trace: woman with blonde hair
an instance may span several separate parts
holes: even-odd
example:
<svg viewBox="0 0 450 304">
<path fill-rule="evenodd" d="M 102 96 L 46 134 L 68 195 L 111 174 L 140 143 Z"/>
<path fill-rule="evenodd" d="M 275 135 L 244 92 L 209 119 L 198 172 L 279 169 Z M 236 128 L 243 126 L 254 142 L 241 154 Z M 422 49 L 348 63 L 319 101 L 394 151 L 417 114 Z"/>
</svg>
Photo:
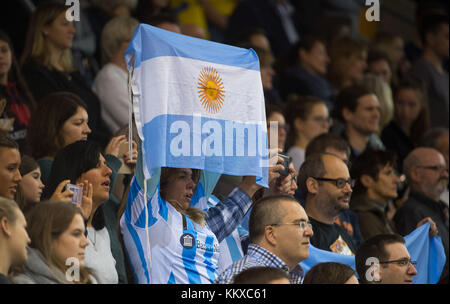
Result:
<svg viewBox="0 0 450 304">
<path fill-rule="evenodd" d="M 37 205 L 28 216 L 28 231 L 31 239 L 31 243 L 28 252 L 28 260 L 23 270 L 17 272 L 13 279 L 14 283 L 25 284 L 88 284 L 97 283 L 96 279 L 91 275 L 84 262 L 85 248 L 88 244 L 85 234 L 85 226 L 83 217 L 80 209 L 73 204 L 58 202 L 52 202 L 46 201 Z"/>
<path fill-rule="evenodd" d="M 381 76 L 377 76 L 373 74 L 365 74 L 363 81 L 364 85 L 372 91 L 377 97 L 379 101 L 380 105 L 380 115 L 379 124 L 378 135 L 380 135 L 384 127 L 388 125 L 392 119 L 394 115 L 394 105 L 392 91 L 390 86 Z"/>
<path fill-rule="evenodd" d="M 80 73 L 74 70 L 72 63 L 72 58 L 71 49 L 75 31 L 73 24 L 66 19 L 66 12 L 68 7 L 63 4 L 55 3 L 46 3 L 38 6 L 30 21 L 26 41 L 27 41 L 22 58 L 22 65 L 23 73 L 36 100 L 40 101 L 44 97 L 50 93 L 62 91 L 70 92 L 79 96 L 87 105 L 87 111 L 89 115 L 89 126 L 93 131 L 89 138 L 98 142 L 104 147 L 110 138 L 110 133 L 106 128 L 101 118 L 101 108 L 99 99 L 91 89 Z"/>
</svg>

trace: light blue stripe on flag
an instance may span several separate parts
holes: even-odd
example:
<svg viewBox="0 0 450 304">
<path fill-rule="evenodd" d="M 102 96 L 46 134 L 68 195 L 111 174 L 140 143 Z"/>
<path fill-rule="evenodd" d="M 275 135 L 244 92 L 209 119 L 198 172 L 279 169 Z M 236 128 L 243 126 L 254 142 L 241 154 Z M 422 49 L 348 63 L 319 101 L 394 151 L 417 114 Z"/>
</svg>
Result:
<svg viewBox="0 0 450 304">
<path fill-rule="evenodd" d="M 175 33 L 145 24 L 141 24 L 136 29 L 130 44 L 125 53 L 128 65 L 131 66 L 131 58 L 134 51 L 135 55 L 135 67 L 141 66 L 141 61 L 149 60 L 153 58 L 164 56 L 172 56 L 188 58 L 209 62 L 222 64 L 239 67 L 252 70 L 259 70 L 259 62 L 256 54 L 254 51 L 227 45 L 187 36 Z"/>
</svg>

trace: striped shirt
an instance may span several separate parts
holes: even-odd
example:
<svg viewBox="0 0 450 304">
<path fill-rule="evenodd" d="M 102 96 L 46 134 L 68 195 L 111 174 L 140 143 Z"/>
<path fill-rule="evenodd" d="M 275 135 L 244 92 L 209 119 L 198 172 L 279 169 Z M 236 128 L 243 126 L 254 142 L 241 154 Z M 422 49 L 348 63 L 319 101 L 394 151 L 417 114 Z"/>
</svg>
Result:
<svg viewBox="0 0 450 304">
<path fill-rule="evenodd" d="M 126 251 L 136 283 L 149 283 L 164 284 L 169 283 L 188 284 L 210 283 L 214 281 L 218 272 L 220 251 L 219 243 L 235 230 L 252 203 L 251 199 L 245 192 L 238 188 L 234 190 L 227 199 L 213 207 L 208 209 L 206 198 L 208 197 L 215 185 L 220 175 L 202 171 L 202 175 L 191 202 L 191 206 L 203 210 L 208 210 L 206 218 L 206 226 L 201 226 L 180 213 L 170 204 L 161 198 L 159 188 L 160 169 L 147 183 L 148 226 L 146 220 L 144 192 L 135 176 L 132 181 L 127 199 L 127 206 L 120 222 Z M 147 253 L 147 242 L 150 248 Z M 146 233 L 148 227 L 148 240 Z"/>
<path fill-rule="evenodd" d="M 288 266 L 277 256 L 269 251 L 255 244 L 250 244 L 246 255 L 240 260 L 236 262 L 225 271 L 221 273 L 215 281 L 214 284 L 229 284 L 233 282 L 235 276 L 245 270 L 252 267 L 271 267 L 283 269 L 288 274 L 291 284 L 302 284 L 304 276 L 304 272 L 301 266 L 298 265 L 290 271 Z"/>
</svg>

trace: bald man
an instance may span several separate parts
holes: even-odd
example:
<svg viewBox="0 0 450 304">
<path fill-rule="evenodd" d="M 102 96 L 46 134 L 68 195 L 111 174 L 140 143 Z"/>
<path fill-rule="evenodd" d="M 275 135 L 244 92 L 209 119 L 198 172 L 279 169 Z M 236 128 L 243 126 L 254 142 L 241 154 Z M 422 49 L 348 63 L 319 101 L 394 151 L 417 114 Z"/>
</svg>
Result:
<svg viewBox="0 0 450 304">
<path fill-rule="evenodd" d="M 413 150 L 405 159 L 403 163 L 403 170 L 407 178 L 411 191 L 409 198 L 397 212 L 394 219 L 398 232 L 403 235 L 411 233 L 422 219 L 429 217 L 435 222 L 440 236 L 443 242 L 447 260 L 442 276 L 448 275 L 449 232 L 449 217 L 448 208 L 440 199 L 441 194 L 445 191 L 449 181 L 448 169 L 443 155 L 438 151 L 432 148 L 421 147 Z"/>
<path fill-rule="evenodd" d="M 353 239 L 344 228 L 334 223 L 341 213 L 348 209 L 354 181 L 350 179 L 349 171 L 345 162 L 338 157 L 330 154 L 311 154 L 302 165 L 300 169 L 299 180 L 299 186 L 305 198 L 305 209 L 313 227 L 314 234 L 311 238 L 311 244 L 320 249 L 330 251 L 341 254 L 354 255 L 356 251 L 357 247 Z"/>
</svg>

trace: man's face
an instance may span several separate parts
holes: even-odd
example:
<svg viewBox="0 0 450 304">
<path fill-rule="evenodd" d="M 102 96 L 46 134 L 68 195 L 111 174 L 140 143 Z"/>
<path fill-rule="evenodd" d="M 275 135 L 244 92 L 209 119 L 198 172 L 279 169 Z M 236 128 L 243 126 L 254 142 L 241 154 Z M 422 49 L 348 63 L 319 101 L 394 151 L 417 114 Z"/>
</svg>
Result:
<svg viewBox="0 0 450 304">
<path fill-rule="evenodd" d="M 376 95 L 372 94 L 368 94 L 363 96 L 358 99 L 358 104 L 354 112 L 346 109 L 344 110 L 345 114 L 344 115 L 348 125 L 352 126 L 356 131 L 367 136 L 373 133 L 377 132 L 380 116 L 380 105 Z"/>
<path fill-rule="evenodd" d="M 416 174 L 417 178 L 416 183 L 420 189 L 414 189 L 418 190 L 428 197 L 429 197 L 435 200 L 438 200 L 440 196 L 447 186 L 449 181 L 448 168 L 446 164 L 445 160 L 441 153 L 434 151 L 430 151 L 427 155 L 422 157 L 417 165 L 413 170 L 416 170 Z"/>
<path fill-rule="evenodd" d="M 382 264 L 380 268 L 381 278 L 381 284 L 411 284 L 414 276 L 417 275 L 417 271 L 414 266 L 410 263 L 404 262 L 410 260 L 410 256 L 407 249 L 404 244 L 400 243 L 395 243 L 387 245 L 385 248 L 389 255 L 388 261 L 400 261 L 396 262 L 386 263 Z"/>
<path fill-rule="evenodd" d="M 316 195 L 316 200 L 321 207 L 325 209 L 324 211 L 331 215 L 336 216 L 343 211 L 348 209 L 352 191 L 351 187 L 347 182 L 343 188 L 338 188 L 335 182 L 324 181 L 320 181 L 318 192 Z M 335 179 L 342 178 L 346 180 L 351 179 L 347 165 L 340 159 L 334 156 L 325 155 L 323 158 L 324 165 L 327 173 L 322 178 Z"/>
<path fill-rule="evenodd" d="M 274 232 L 277 238 L 277 242 L 276 246 L 277 254 L 287 265 L 295 265 L 309 257 L 309 251 L 310 237 L 312 237 L 313 233 L 312 229 L 305 225 L 305 229 L 300 228 L 300 222 L 308 223 L 309 221 L 305 211 L 301 205 L 294 201 L 280 201 L 280 207 L 284 209 L 285 215 L 281 223 L 275 223 Z"/>
<path fill-rule="evenodd" d="M 434 33 L 429 33 L 428 36 L 428 41 L 429 45 L 436 55 L 443 60 L 449 58 L 449 26 L 448 24 L 444 24 Z"/>
</svg>

